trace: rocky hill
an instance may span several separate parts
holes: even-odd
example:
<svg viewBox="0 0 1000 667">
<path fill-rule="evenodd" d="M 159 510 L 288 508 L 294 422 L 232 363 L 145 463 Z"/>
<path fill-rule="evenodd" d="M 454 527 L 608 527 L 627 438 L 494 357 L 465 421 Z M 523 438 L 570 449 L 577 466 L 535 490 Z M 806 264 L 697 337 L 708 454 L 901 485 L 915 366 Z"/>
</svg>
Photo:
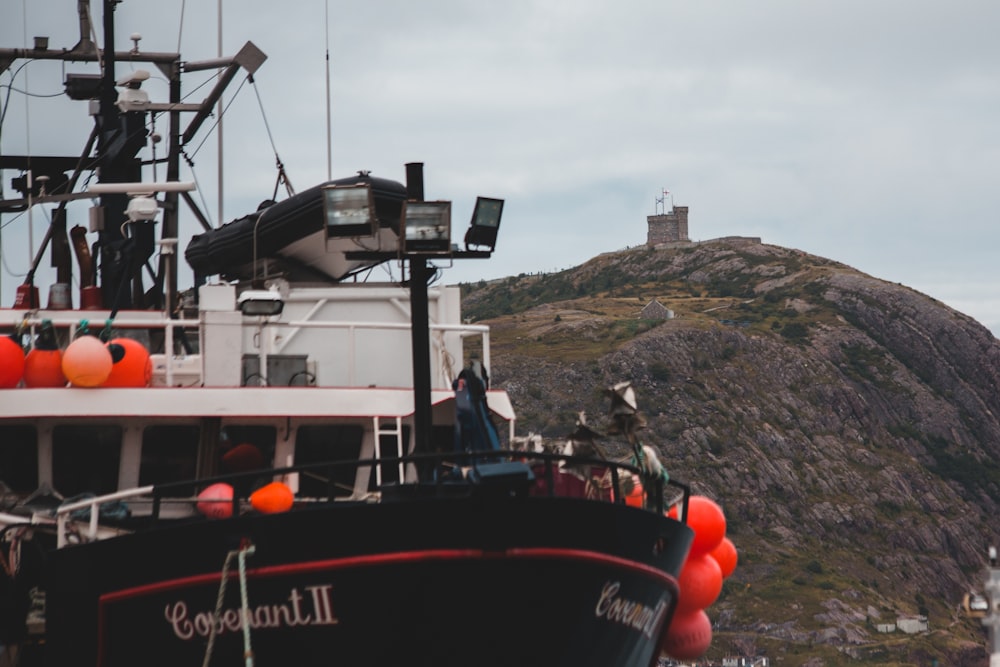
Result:
<svg viewBox="0 0 1000 667">
<path fill-rule="evenodd" d="M 572 270 L 464 286 L 466 316 L 492 325 L 492 385 L 507 389 L 520 415 L 519 430 L 560 439 L 572 431 L 576 412 L 585 410 L 598 431 L 606 423 L 601 389 L 631 379 L 648 422 L 641 439 L 659 449 L 670 473 L 721 504 L 729 521 L 728 534 L 740 551 L 740 564 L 709 613 L 716 627 L 710 656 L 767 654 L 774 665 L 987 665 L 986 640 L 980 621 L 962 615 L 959 604 L 968 591 L 982 588 L 988 545 L 1000 543 L 1000 342 L 979 323 L 914 290 L 865 275 L 845 265 L 790 249 L 730 239 L 656 250 L 644 247 L 602 255 Z M 878 632 L 878 626 L 919 614 L 927 618 L 928 631 L 915 634 Z M 674 313 L 673 319 L 642 319 L 639 311 L 654 300 Z"/>
</svg>

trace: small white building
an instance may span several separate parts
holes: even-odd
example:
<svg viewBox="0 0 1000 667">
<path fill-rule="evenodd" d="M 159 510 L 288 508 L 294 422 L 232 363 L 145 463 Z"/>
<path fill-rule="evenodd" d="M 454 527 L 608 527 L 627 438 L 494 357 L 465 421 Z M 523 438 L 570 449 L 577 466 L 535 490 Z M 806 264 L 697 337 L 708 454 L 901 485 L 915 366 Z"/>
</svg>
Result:
<svg viewBox="0 0 1000 667">
<path fill-rule="evenodd" d="M 927 617 L 920 615 L 915 616 L 901 617 L 897 619 L 896 625 L 899 630 L 907 634 L 916 634 L 922 632 L 927 632 L 929 628 Z"/>
<path fill-rule="evenodd" d="M 674 318 L 674 312 L 661 304 L 654 298 L 640 311 L 639 319 L 656 319 L 665 320 Z"/>
</svg>

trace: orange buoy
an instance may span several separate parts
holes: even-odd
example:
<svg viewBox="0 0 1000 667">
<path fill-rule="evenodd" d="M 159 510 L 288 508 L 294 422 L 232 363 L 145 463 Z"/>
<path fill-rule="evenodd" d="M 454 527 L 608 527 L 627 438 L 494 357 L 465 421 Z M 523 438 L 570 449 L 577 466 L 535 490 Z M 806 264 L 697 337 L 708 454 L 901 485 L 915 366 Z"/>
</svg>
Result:
<svg viewBox="0 0 1000 667">
<path fill-rule="evenodd" d="M 43 320 L 39 334 L 32 349 L 28 353 L 25 358 L 24 383 L 26 387 L 66 387 L 67 381 L 62 369 L 62 352 L 59 350 L 51 320 Z"/>
<path fill-rule="evenodd" d="M 633 484 L 632 489 L 626 496 L 625 501 L 628 506 L 641 508 L 643 507 L 644 501 L 644 490 L 640 481 L 633 475 Z"/>
<path fill-rule="evenodd" d="M 678 580 L 679 590 L 677 605 L 677 612 L 708 608 L 718 598 L 722 587 L 722 572 L 718 563 L 709 554 L 697 556 L 689 556 L 682 567 Z"/>
<path fill-rule="evenodd" d="M 728 537 L 724 537 L 717 547 L 708 554 L 719 564 L 724 579 L 729 577 L 735 569 L 738 561 L 738 553 L 733 543 Z"/>
<path fill-rule="evenodd" d="M 231 485 L 224 483 L 216 483 L 207 487 L 197 495 L 196 509 L 208 518 L 230 518 L 233 513 L 233 497 L 234 491 Z"/>
<path fill-rule="evenodd" d="M 74 387 L 98 387 L 108 378 L 113 364 L 111 354 L 105 345 L 97 337 L 90 335 L 83 335 L 76 339 L 68 346 L 63 354 L 62 369 L 67 379 Z"/>
<path fill-rule="evenodd" d="M 146 387 L 150 385 L 152 377 L 152 361 L 148 350 L 138 341 L 125 337 L 113 339 L 107 344 L 112 357 L 113 363 L 110 373 L 102 386 L 107 387 Z"/>
<path fill-rule="evenodd" d="M 250 501 L 253 508 L 262 513 L 280 513 L 290 510 L 294 503 L 294 494 L 288 486 L 280 482 L 272 482 L 253 492 L 250 496 Z"/>
<path fill-rule="evenodd" d="M 705 496 L 694 495 L 689 498 L 686 523 L 695 533 L 690 549 L 690 555 L 700 555 L 709 553 L 717 546 L 725 536 L 726 530 L 726 520 L 723 512 L 719 505 Z"/>
<path fill-rule="evenodd" d="M 59 349 L 47 350 L 36 347 L 29 351 L 25 359 L 24 378 L 25 387 L 66 387 L 67 379 L 62 369 L 62 353 Z"/>
<path fill-rule="evenodd" d="M 685 612 L 677 611 L 674 615 L 660 646 L 661 652 L 665 655 L 677 660 L 690 661 L 695 660 L 704 655 L 711 643 L 712 637 L 712 631 L 711 622 L 704 610 L 699 609 Z"/>
<path fill-rule="evenodd" d="M 25 363 L 25 353 L 20 343 L 10 336 L 0 336 L 0 388 L 12 388 L 17 386 L 22 379 Z"/>
</svg>

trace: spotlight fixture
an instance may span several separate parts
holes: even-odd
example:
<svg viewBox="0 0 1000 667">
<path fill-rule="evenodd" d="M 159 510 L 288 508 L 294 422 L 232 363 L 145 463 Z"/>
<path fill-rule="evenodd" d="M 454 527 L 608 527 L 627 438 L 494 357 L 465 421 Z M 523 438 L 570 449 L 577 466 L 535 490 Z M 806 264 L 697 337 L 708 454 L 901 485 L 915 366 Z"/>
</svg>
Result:
<svg viewBox="0 0 1000 667">
<path fill-rule="evenodd" d="M 402 239 L 402 250 L 404 254 L 427 255 L 438 255 L 451 253 L 451 201 L 407 201 L 404 205 L 401 223 L 403 232 Z"/>
<path fill-rule="evenodd" d="M 502 199 L 483 197 L 477 197 L 469 228 L 466 233 L 464 240 L 467 251 L 471 246 L 486 247 L 490 253 L 494 250 L 504 203 Z"/>
<path fill-rule="evenodd" d="M 377 219 L 375 215 L 374 197 L 371 186 L 366 183 L 347 185 L 331 185 L 323 188 L 324 221 L 327 238 L 346 238 L 375 236 L 377 232 Z"/>
</svg>

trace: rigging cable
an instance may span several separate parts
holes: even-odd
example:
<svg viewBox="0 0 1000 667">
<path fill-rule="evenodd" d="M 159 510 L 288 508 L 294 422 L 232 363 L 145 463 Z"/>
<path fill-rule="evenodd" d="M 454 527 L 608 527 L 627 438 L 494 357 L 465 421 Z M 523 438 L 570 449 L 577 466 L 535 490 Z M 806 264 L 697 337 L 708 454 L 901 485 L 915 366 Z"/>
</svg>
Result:
<svg viewBox="0 0 1000 667">
<path fill-rule="evenodd" d="M 180 15 L 179 19 L 178 32 L 177 46 L 176 53 L 180 55 L 181 49 L 181 43 L 183 31 L 184 17 L 185 10 L 186 4 L 186 0 L 181 0 Z"/>
<path fill-rule="evenodd" d="M 180 152 L 188 166 L 191 176 L 194 181 L 196 186 L 195 190 L 200 198 L 203 207 L 205 211 L 209 210 L 207 202 L 205 198 L 196 173 L 194 167 L 194 162 L 182 148 Z M 222 224 L 220 219 L 217 226 Z"/>
<path fill-rule="evenodd" d="M 257 98 L 261 114 L 270 143 L 275 156 L 276 164 L 279 173 L 275 189 L 275 197 L 278 185 L 283 182 L 285 185 L 287 194 L 290 196 L 295 194 L 294 189 L 285 172 L 284 166 L 278 154 L 260 95 L 259 90 L 252 75 L 248 75 L 247 79 L 251 83 Z"/>
<path fill-rule="evenodd" d="M 215 121 L 212 126 L 206 134 L 206 135 L 190 155 L 189 160 L 194 158 L 194 157 L 200 150 L 208 138 L 221 121 L 222 117 L 226 112 L 238 95 L 243 86 L 250 77 L 248 76 L 240 85 L 236 92 L 226 105 L 225 109 L 223 111 Z"/>
<path fill-rule="evenodd" d="M 90 10 L 90 4 L 88 1 L 84 6 L 87 16 L 87 23 L 90 28 L 91 35 L 97 63 L 101 72 L 104 72 L 104 61 L 102 57 L 102 53 L 99 47 L 99 43 L 98 38 Z"/>
</svg>

